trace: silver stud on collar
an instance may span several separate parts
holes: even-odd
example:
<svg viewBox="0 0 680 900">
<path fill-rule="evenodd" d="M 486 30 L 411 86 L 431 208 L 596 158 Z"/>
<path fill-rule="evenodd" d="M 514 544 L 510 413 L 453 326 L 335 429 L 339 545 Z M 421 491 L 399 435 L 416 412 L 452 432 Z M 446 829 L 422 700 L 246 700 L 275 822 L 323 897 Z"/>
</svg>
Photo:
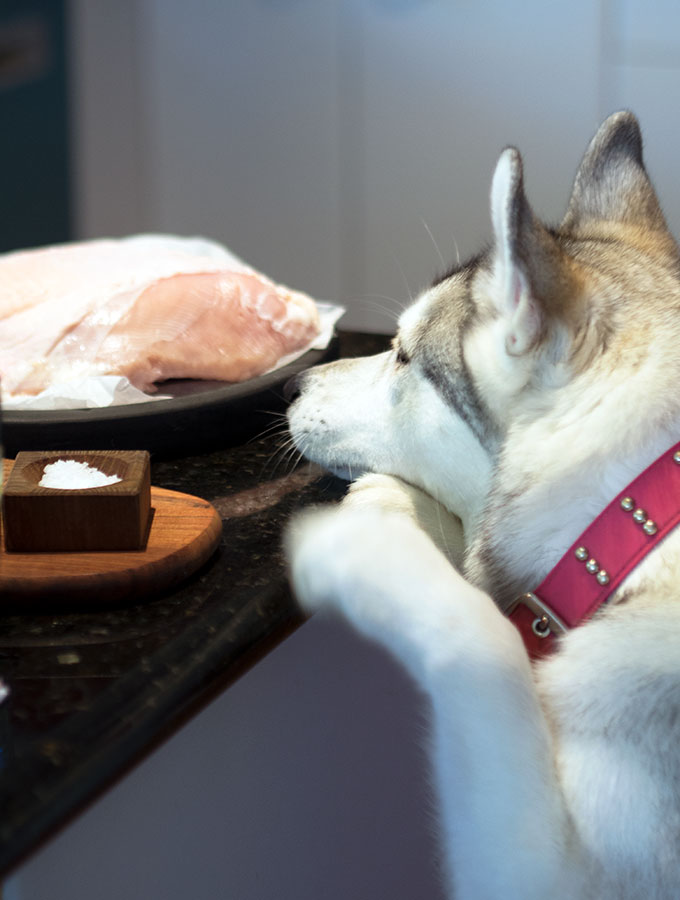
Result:
<svg viewBox="0 0 680 900">
<path fill-rule="evenodd" d="M 635 522 L 641 526 L 643 530 L 648 536 L 652 536 L 656 534 L 658 530 L 658 526 L 654 520 L 648 517 L 647 512 L 643 509 L 639 507 L 635 508 L 635 504 L 632 497 L 626 496 L 620 500 L 620 507 L 626 512 L 632 512 L 632 517 Z M 676 451 L 673 458 L 680 465 L 680 451 Z"/>
<path fill-rule="evenodd" d="M 585 563 L 585 567 L 588 573 L 594 576 L 601 586 L 608 584 L 610 580 L 610 574 L 603 568 L 601 568 L 599 562 L 594 558 L 590 557 L 587 549 L 583 546 L 578 546 L 574 552 L 575 557 L 580 561 Z"/>
<path fill-rule="evenodd" d="M 673 454 L 673 459 L 676 464 L 680 464 L 680 449 Z"/>
</svg>

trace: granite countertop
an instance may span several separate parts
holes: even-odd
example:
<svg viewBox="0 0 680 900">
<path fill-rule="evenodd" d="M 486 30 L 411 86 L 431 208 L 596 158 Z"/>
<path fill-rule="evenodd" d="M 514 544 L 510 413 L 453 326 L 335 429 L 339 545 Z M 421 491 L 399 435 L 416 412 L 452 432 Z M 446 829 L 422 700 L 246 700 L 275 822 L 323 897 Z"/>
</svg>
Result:
<svg viewBox="0 0 680 900">
<path fill-rule="evenodd" d="M 13 868 L 63 824 L 302 622 L 302 617 L 288 589 L 280 544 L 283 526 L 295 509 L 313 503 L 334 501 L 344 493 L 345 484 L 306 462 L 297 462 L 286 449 L 285 422 L 272 419 L 272 428 L 239 444 L 175 458 L 152 457 L 151 477 L 153 485 L 202 497 L 212 503 L 224 521 L 219 549 L 200 571 L 173 590 L 138 603 L 101 607 L 94 598 L 90 609 L 36 612 L 0 611 L 0 675 L 11 692 L 0 708 L 0 876 Z M 345 333 L 340 336 L 340 355 L 347 356 L 376 352 L 386 345 L 385 337 Z"/>
</svg>

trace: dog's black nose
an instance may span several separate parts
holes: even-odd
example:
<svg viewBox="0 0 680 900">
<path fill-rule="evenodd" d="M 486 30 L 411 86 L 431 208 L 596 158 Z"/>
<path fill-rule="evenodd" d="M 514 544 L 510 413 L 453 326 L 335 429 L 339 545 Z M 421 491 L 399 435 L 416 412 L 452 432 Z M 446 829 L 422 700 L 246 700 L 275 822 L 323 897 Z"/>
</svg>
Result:
<svg viewBox="0 0 680 900">
<path fill-rule="evenodd" d="M 286 402 L 290 403 L 300 394 L 302 387 L 302 377 L 305 372 L 300 372 L 286 381 L 283 387 L 283 395 Z"/>
</svg>

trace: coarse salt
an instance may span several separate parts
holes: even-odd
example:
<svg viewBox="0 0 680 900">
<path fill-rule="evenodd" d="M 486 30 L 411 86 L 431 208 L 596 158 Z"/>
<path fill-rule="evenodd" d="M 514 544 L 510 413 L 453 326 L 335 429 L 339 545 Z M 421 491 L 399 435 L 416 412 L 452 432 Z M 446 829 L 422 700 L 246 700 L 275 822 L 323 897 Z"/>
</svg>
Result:
<svg viewBox="0 0 680 900">
<path fill-rule="evenodd" d="M 122 479 L 116 475 L 109 476 L 84 462 L 73 460 L 59 460 L 45 466 L 39 486 L 56 489 L 72 489 L 79 490 L 106 486 L 120 482 Z"/>
</svg>

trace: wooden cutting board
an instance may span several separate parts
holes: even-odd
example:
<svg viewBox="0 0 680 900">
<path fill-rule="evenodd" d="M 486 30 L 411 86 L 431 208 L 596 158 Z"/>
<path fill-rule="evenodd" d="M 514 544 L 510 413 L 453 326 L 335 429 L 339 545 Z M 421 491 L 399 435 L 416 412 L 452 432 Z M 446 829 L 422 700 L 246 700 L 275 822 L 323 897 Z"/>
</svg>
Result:
<svg viewBox="0 0 680 900">
<path fill-rule="evenodd" d="M 0 524 L 0 608 L 10 601 L 13 609 L 37 604 L 47 608 L 51 602 L 88 606 L 156 595 L 182 581 L 198 569 L 212 554 L 218 545 L 222 528 L 221 519 L 212 505 L 201 498 L 151 486 L 152 519 L 146 548 L 140 551 L 52 552 L 6 552 Z M 6 459 L 3 464 L 6 479 L 13 463 Z"/>
</svg>

